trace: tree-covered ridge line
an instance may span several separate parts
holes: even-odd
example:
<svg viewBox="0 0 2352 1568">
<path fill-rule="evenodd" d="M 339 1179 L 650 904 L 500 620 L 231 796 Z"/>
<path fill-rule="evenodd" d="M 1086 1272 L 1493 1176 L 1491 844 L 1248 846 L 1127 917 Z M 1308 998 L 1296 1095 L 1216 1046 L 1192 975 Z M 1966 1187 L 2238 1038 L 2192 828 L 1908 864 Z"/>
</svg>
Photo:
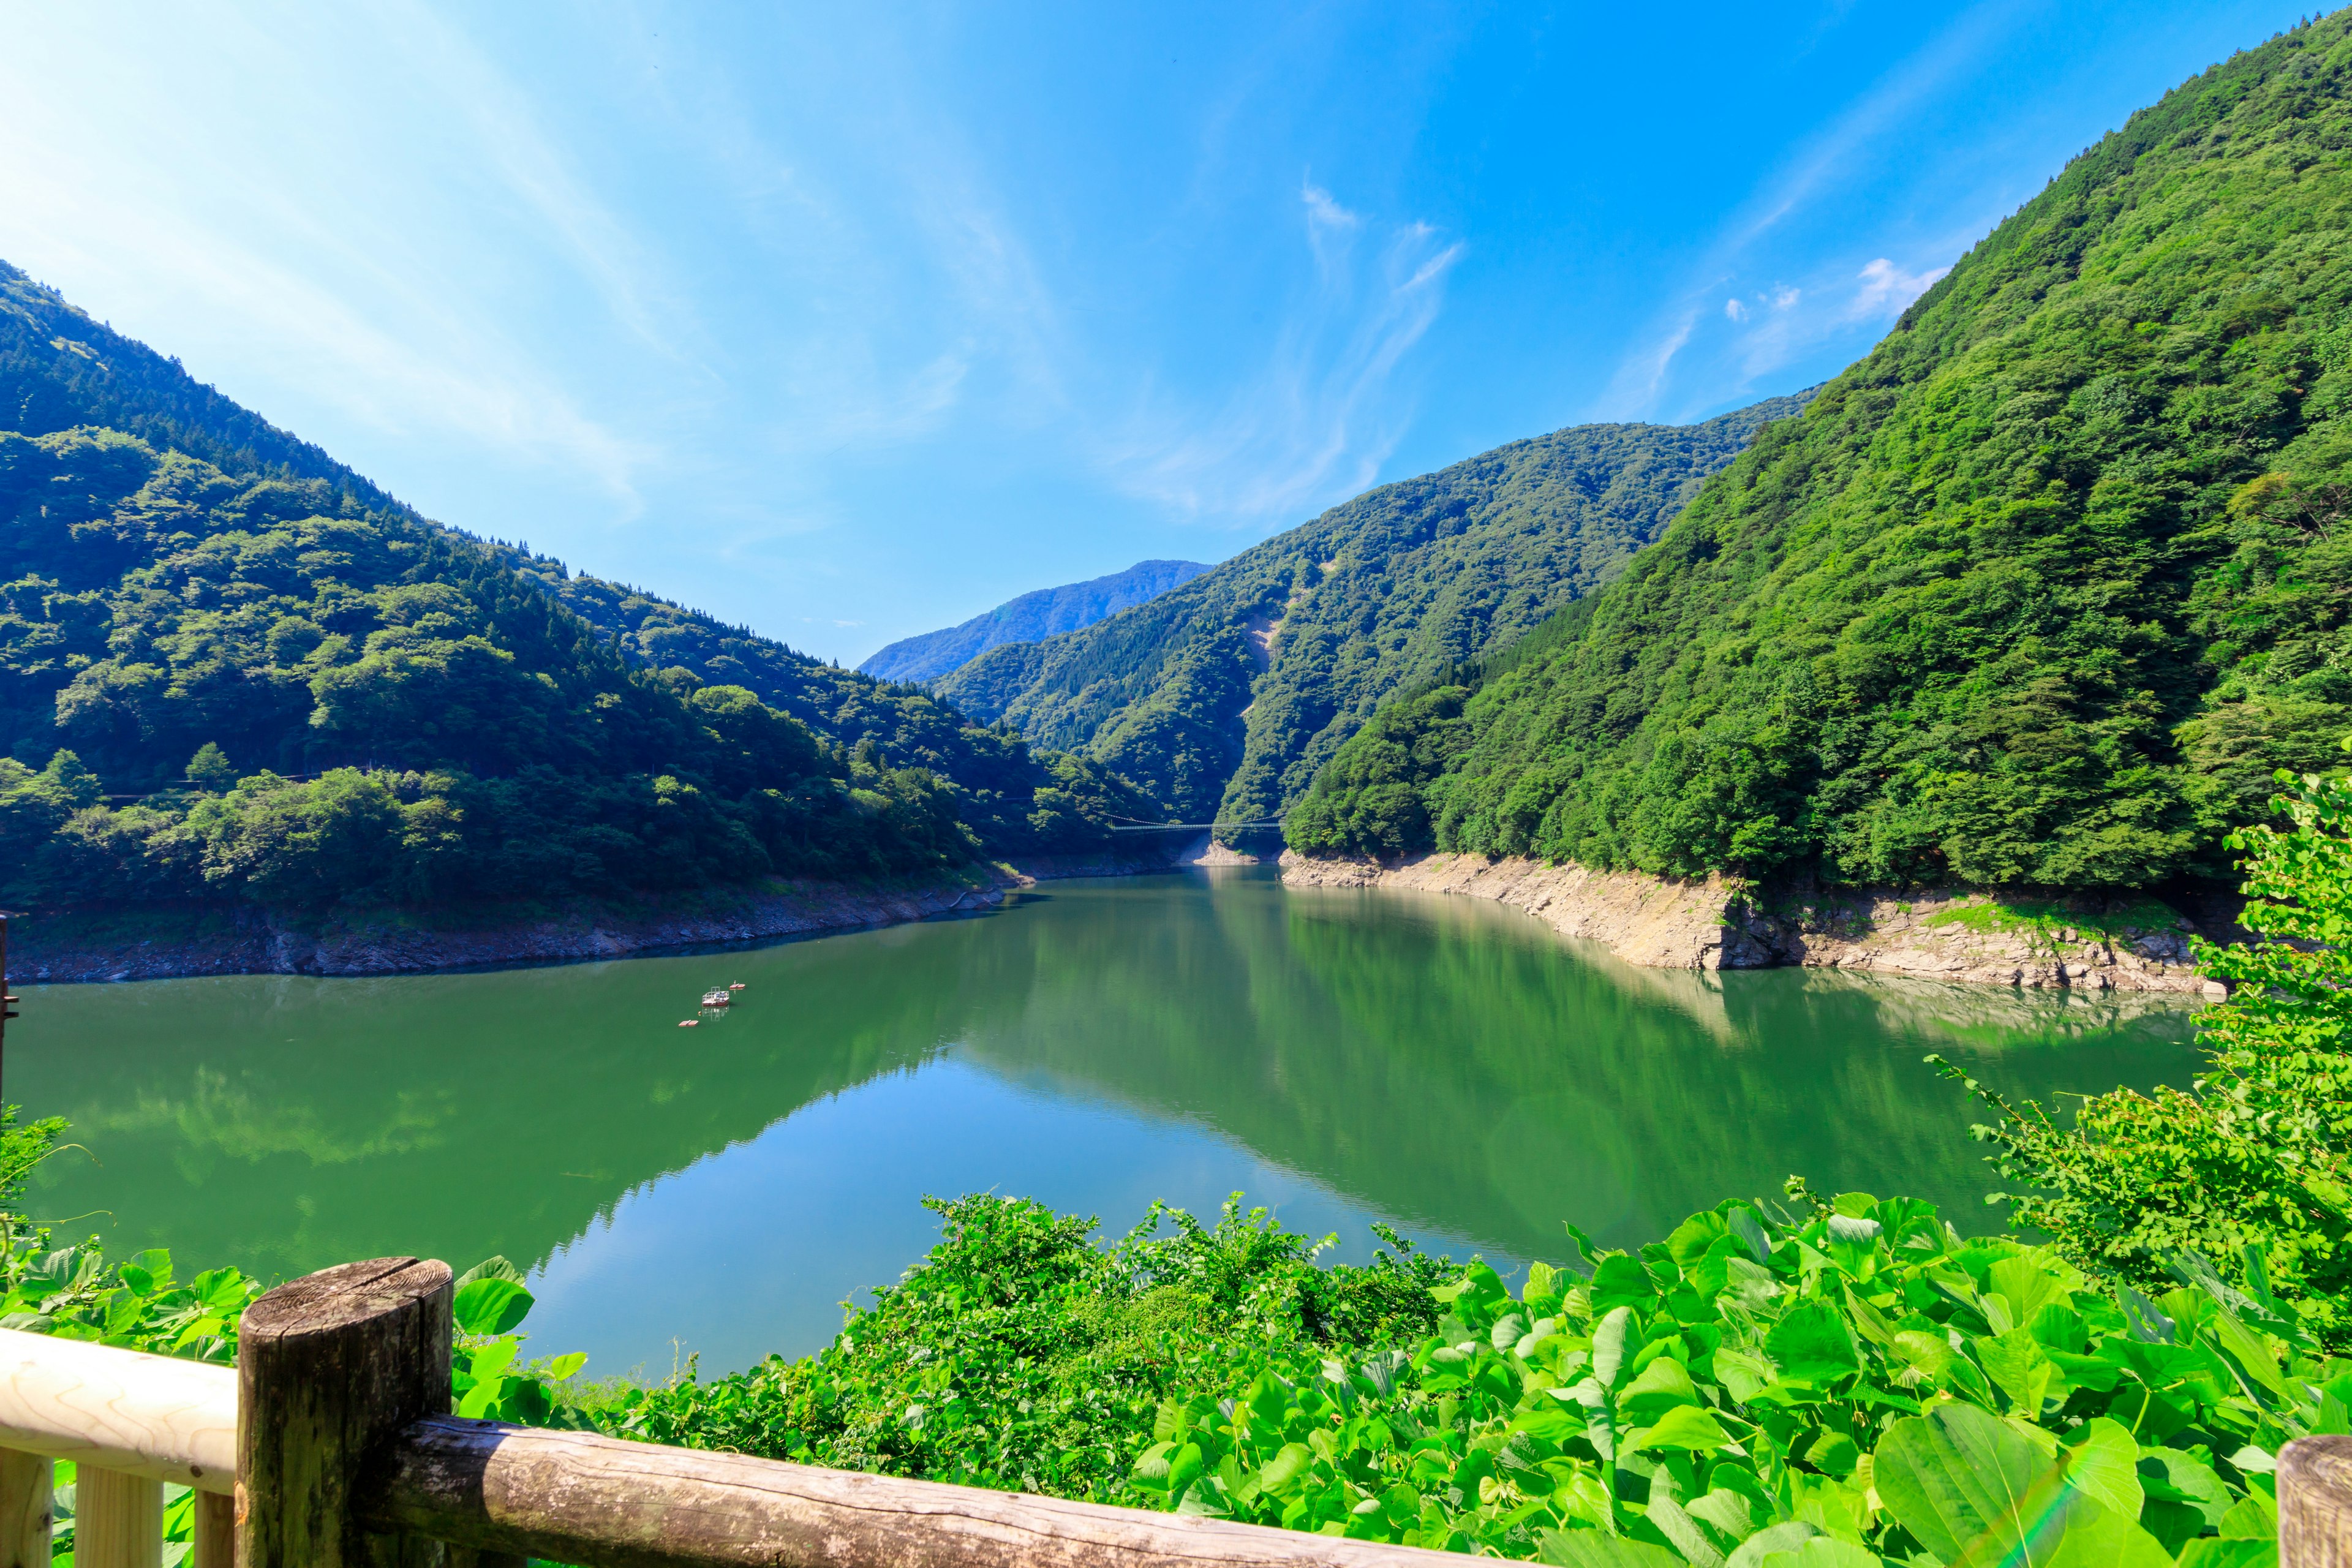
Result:
<svg viewBox="0 0 2352 1568">
<path fill-rule="evenodd" d="M 1042 638 L 1084 628 L 1111 615 L 1153 598 L 1212 569 L 1206 563 L 1171 560 L 1145 560 L 1121 572 L 1077 583 L 1029 592 L 956 626 L 892 642 L 856 666 L 861 671 L 896 681 L 936 680 L 994 647 Z"/>
<path fill-rule="evenodd" d="M 278 909 L 523 900 L 750 881 L 772 874 L 856 879 L 1103 846 L 1108 816 L 1143 811 L 1143 800 L 1103 769 L 973 725 L 925 694 L 837 670 L 747 633 L 418 518 L 342 470 L 291 478 L 299 443 L 273 468 L 236 472 L 116 429 L 75 426 L 37 434 L 0 433 L 0 900 L 37 910 L 173 900 L 254 902 Z M 6 365 L 6 405 L 68 416 L 79 407 L 42 364 L 20 355 Z"/>
<path fill-rule="evenodd" d="M 512 545 L 491 545 L 528 590 L 546 595 L 608 638 L 623 658 L 685 691 L 703 683 L 746 688 L 770 707 L 800 721 L 846 755 L 885 770 L 921 769 L 950 781 L 963 793 L 958 809 L 987 851 L 999 856 L 1081 852 L 1100 848 L 1108 840 L 1101 828 L 1111 816 L 1129 820 L 1150 810 L 1150 802 L 1106 767 L 1076 753 L 1035 748 L 1003 724 L 980 727 L 949 702 L 917 686 L 879 679 L 797 652 L 789 646 L 638 589 L 570 570 L 562 563 Z"/>
<path fill-rule="evenodd" d="M 189 375 L 179 363 L 99 322 L 18 268 L 0 259 L 0 430 L 42 435 L 84 426 L 115 428 L 145 439 L 157 448 L 184 451 L 235 474 L 297 481 L 323 479 L 337 495 L 348 492 L 366 510 L 407 510 L 372 481 Z"/>
<path fill-rule="evenodd" d="M 1024 742 L 975 727 L 927 695 L 837 669 L 782 645 L 638 591 L 572 575 L 558 561 L 422 518 L 353 471 L 193 379 L 176 363 L 92 321 L 57 294 L 0 263 L 0 426 L 31 437 L 86 426 L 119 428 L 145 438 L 156 452 L 184 451 L 242 480 L 281 480 L 303 489 L 312 510 L 329 517 L 369 516 L 379 525 L 446 539 L 458 557 L 486 554 L 520 571 L 523 587 L 551 595 L 600 628 L 624 659 L 656 669 L 684 669 L 670 684 L 743 685 L 877 773 L 929 770 L 960 793 L 955 812 L 991 855 L 1091 849 L 1102 840 L 1077 815 L 1107 802 L 1127 809 L 1140 805 L 1100 769 L 1055 755 L 1032 755 Z M 0 737 L 12 752 L 25 734 L 13 719 Z"/>
<path fill-rule="evenodd" d="M 2222 833 L 2256 815 L 2273 769 L 2320 770 L 2352 721 L 2344 611 L 2352 574 L 2345 516 L 2351 408 L 2352 26 L 2339 14 L 2215 66 L 2080 156 L 1909 309 L 1885 341 L 1722 472 L 1623 576 L 1497 667 L 1393 703 L 1339 753 L 1288 821 L 1292 846 L 1314 853 L 1393 853 L 1432 847 L 1682 874 L 1815 874 L 1832 882 L 2115 889 L 2223 875 Z"/>
<path fill-rule="evenodd" d="M 1802 407 L 1804 395 L 1772 399 L 1695 426 L 1594 424 L 1510 444 L 1434 473 L 1381 487 L 1255 547 L 1166 595 L 1076 633 L 994 649 L 936 682 L 936 689 L 981 720 L 1005 720 L 1039 743 L 1083 752 L 1122 773 L 1187 819 L 1265 820 L 1303 794 L 1317 771 L 1391 693 L 1508 644 L 1564 604 L 1607 580 L 1763 425 Z"/>
</svg>

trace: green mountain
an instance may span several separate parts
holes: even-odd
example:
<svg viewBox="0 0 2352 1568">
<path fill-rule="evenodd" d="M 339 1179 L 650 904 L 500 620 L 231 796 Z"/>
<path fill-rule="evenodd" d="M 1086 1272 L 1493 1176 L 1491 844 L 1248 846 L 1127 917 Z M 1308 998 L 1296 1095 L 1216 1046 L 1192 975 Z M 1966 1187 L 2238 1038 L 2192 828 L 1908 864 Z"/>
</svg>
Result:
<svg viewBox="0 0 2352 1568">
<path fill-rule="evenodd" d="M 777 872 L 839 876 L 913 871 L 995 856 L 1093 848 L 1109 841 L 1102 824 L 1142 802 L 1096 763 L 1032 752 L 1017 736 L 977 727 L 925 693 L 844 671 L 694 613 L 425 521 L 364 480 L 0 264 L 0 901 L 42 908 L 160 900 L 249 900 L 280 907 L 524 898 L 730 882 Z"/>
<path fill-rule="evenodd" d="M 895 681 L 933 681 L 990 649 L 1009 643 L 1032 641 L 1088 626 L 1117 612 L 1145 602 L 1211 570 L 1205 563 L 1150 559 L 1118 573 L 1079 583 L 1026 593 L 956 626 L 896 641 L 858 665 L 862 672 Z"/>
<path fill-rule="evenodd" d="M 1696 426 L 1588 425 L 1512 444 L 1432 474 L 1380 488 L 1241 553 L 1185 585 L 1076 633 L 994 649 L 935 683 L 937 691 L 978 719 L 1008 721 L 1038 743 L 1086 753 L 1130 779 L 1185 820 L 1257 821 L 1277 816 L 1388 695 L 1507 644 L 1611 576 L 1765 425 L 1801 408 L 1801 397 L 1776 398 Z"/>
<path fill-rule="evenodd" d="M 1620 579 L 1485 668 L 1398 700 L 1337 757 L 1288 821 L 1289 843 L 1316 853 L 1440 847 L 1672 872 L 1814 873 L 1832 881 L 2126 889 L 2227 870 L 2221 834 L 2261 812 L 2273 768 L 2330 768 L 2352 721 L 2352 23 L 2341 16 L 2309 24 L 2198 76 L 2087 151 L 1912 306 L 1881 344 L 1715 479 Z"/>
</svg>

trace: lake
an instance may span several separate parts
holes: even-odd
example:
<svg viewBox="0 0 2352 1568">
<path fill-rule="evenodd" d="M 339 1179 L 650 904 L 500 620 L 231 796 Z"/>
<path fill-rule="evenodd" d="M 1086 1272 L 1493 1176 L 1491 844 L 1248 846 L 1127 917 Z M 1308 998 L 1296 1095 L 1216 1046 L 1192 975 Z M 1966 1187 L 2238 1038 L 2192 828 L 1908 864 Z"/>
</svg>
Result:
<svg viewBox="0 0 2352 1568">
<path fill-rule="evenodd" d="M 1792 1172 L 1824 1192 L 1908 1193 L 1941 1203 L 1964 1231 L 1988 1226 L 1980 1194 L 1997 1183 L 1965 1131 L 1977 1111 L 1919 1058 L 1935 1049 L 2016 1097 L 2186 1081 L 2195 1063 L 2187 1012 L 2175 1005 L 1781 970 L 1719 974 L 1635 969 L 1512 910 L 1445 895 L 1283 888 L 1267 869 L 1047 884 L 990 913 L 765 946 L 554 967 L 388 978 L 237 977 L 26 988 L 5 1061 L 8 1098 L 71 1121 L 74 1142 L 38 1173 L 30 1205 L 65 1237 L 97 1232 L 115 1252 L 169 1245 L 184 1274 L 225 1261 L 277 1279 L 353 1258 L 414 1252 L 464 1267 L 499 1253 L 531 1273 L 533 1351 L 587 1350 L 592 1372 L 666 1373 L 687 1352 L 713 1371 L 819 1346 L 839 1327 L 841 1300 L 898 1276 L 937 1237 L 921 1198 L 981 1190 L 1034 1196 L 1123 1232 L 1159 1197 L 1209 1216 L 1233 1190 L 1361 1259 L 1380 1219 L 1431 1247 L 1511 1265 L 1560 1254 L 1564 1219 L 1619 1245 L 1651 1240 L 1725 1195 L 1775 1195 Z M 741 981 L 734 1007 L 682 1030 L 705 989 Z"/>
</svg>

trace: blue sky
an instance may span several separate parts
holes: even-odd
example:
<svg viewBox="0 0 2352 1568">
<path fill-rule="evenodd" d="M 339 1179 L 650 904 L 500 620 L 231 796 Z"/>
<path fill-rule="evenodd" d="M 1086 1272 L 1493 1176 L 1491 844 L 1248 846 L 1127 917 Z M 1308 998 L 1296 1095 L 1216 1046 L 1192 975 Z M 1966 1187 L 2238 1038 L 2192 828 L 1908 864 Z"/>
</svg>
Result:
<svg viewBox="0 0 2352 1568">
<path fill-rule="evenodd" d="M 0 255 L 448 523 L 533 545 L 848 664 L 892 638 L 961 620 L 1017 593 L 1166 555 L 1215 561 L 1369 487 L 1563 425 L 1598 419 L 1690 420 L 1828 377 L 1865 350 L 1913 295 L 2082 148 L 2186 77 L 2297 20 L 2296 6 L 2234 0 L 1527 6 L 1236 4 L 1013 5 L 73 5 L 0 0 Z"/>
</svg>

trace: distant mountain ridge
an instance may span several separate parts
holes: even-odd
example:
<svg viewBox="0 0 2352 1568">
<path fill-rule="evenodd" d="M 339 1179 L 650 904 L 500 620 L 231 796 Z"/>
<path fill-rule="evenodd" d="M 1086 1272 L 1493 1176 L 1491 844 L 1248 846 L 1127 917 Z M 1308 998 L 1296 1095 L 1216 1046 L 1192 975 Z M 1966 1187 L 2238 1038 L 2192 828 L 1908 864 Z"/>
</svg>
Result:
<svg viewBox="0 0 2352 1568">
<path fill-rule="evenodd" d="M 919 682 L 940 678 L 999 645 L 1032 641 L 1087 627 L 1115 613 L 1149 601 L 1211 570 L 1206 563 L 1172 560 L 1147 560 L 1120 572 L 1083 582 L 1029 592 L 955 626 L 898 640 L 884 647 L 857 667 L 860 672 L 893 681 Z"/>
<path fill-rule="evenodd" d="M 1508 644 L 1614 574 L 1769 423 L 1798 413 L 1811 393 L 1770 399 L 1696 426 L 1588 425 L 1509 444 L 1433 473 L 1381 487 L 1246 551 L 1178 588 L 1074 633 L 994 648 L 937 680 L 934 689 L 977 721 L 1006 720 L 1036 743 L 1084 753 L 1128 778 L 1184 820 L 1265 821 L 1280 815 L 1385 697 Z"/>
</svg>

